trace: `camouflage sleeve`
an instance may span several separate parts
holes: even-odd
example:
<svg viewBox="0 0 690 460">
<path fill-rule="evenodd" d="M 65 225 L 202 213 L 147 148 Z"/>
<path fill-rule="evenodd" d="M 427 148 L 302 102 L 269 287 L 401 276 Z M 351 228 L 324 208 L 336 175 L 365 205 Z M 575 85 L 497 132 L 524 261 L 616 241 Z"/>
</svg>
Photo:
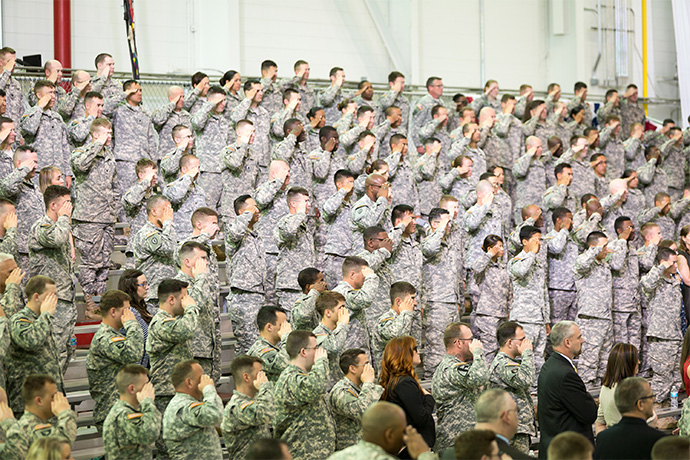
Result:
<svg viewBox="0 0 690 460">
<path fill-rule="evenodd" d="M 121 445 L 148 445 L 154 442 L 159 436 L 161 427 L 162 416 L 154 404 L 154 400 L 150 398 L 146 398 L 140 403 L 139 412 L 126 415 L 123 413 L 115 421 L 116 427 L 115 432 Z"/>
<path fill-rule="evenodd" d="M 130 214 L 138 207 L 142 204 L 145 198 L 146 192 L 149 187 L 149 183 L 142 181 L 129 188 L 123 196 L 121 200 L 123 206 L 126 212 Z"/>
<path fill-rule="evenodd" d="M 145 240 L 149 253 L 162 255 L 168 257 L 173 257 L 176 249 L 177 237 L 174 225 L 171 219 L 163 223 L 163 230 L 160 234 L 156 233 L 159 238 L 154 238 L 150 237 Z"/>
<path fill-rule="evenodd" d="M 437 162 L 437 158 L 433 158 L 433 154 L 429 155 L 423 154 L 425 155 L 421 155 L 416 165 L 415 172 L 415 178 L 418 182 L 427 181 L 432 181 L 435 177 Z"/>
<path fill-rule="evenodd" d="M 365 131 L 365 127 L 357 125 L 350 129 L 345 132 L 339 137 L 340 145 L 344 147 L 349 147 L 356 143 L 361 133 Z"/>
<path fill-rule="evenodd" d="M 68 121 L 71 117 L 73 112 L 77 105 L 82 101 L 80 96 L 81 90 L 75 86 L 73 86 L 71 91 L 62 98 L 57 103 L 57 112 L 62 116 L 64 120 Z"/>
<path fill-rule="evenodd" d="M 259 209 L 262 210 L 269 206 L 273 201 L 283 184 L 283 180 L 276 178 L 263 184 L 258 188 L 257 188 L 253 194 L 253 197 L 255 200 Z"/>
<path fill-rule="evenodd" d="M 297 140 L 296 136 L 293 134 L 289 134 L 285 139 L 277 144 L 272 150 L 271 156 L 273 160 L 283 160 L 289 164 L 291 161 L 295 153 L 295 148 Z"/>
<path fill-rule="evenodd" d="M 613 128 L 609 126 L 604 127 L 600 132 L 600 149 L 604 149 L 608 143 L 611 139 L 611 135 L 613 131 Z"/>
<path fill-rule="evenodd" d="M 323 106 L 331 106 L 334 102 L 336 97 L 340 91 L 342 87 L 332 84 L 321 93 L 320 98 L 320 104 Z"/>
<path fill-rule="evenodd" d="M 554 165 L 557 165 L 561 163 L 569 163 L 573 160 L 574 156 L 574 152 L 572 149 L 568 149 L 560 157 L 556 159 Z"/>
<path fill-rule="evenodd" d="M 683 216 L 687 210 L 687 209 L 690 204 L 690 198 L 683 198 L 672 203 L 669 214 L 672 219 L 677 220 Z"/>
<path fill-rule="evenodd" d="M 538 122 L 539 120 L 538 116 L 532 116 L 527 122 L 523 124 L 523 132 L 525 136 L 525 137 L 532 136 L 534 135 L 538 126 Z"/>
<path fill-rule="evenodd" d="M 345 342 L 349 328 L 349 325 L 342 323 L 338 323 L 335 329 L 329 336 L 329 334 L 321 335 L 317 334 L 317 345 L 325 350 L 330 354 L 335 354 L 344 350 L 345 346 Z"/>
<path fill-rule="evenodd" d="M 391 123 L 389 119 L 383 119 L 385 120 L 371 129 L 379 143 L 384 138 L 391 128 Z"/>
<path fill-rule="evenodd" d="M 2 355 L 6 356 L 7 352 L 10 342 L 10 335 L 8 332 L 8 321 L 7 316 L 0 316 L 0 350 L 2 351 Z"/>
<path fill-rule="evenodd" d="M 392 249 L 391 254 L 396 252 L 402 241 L 402 236 L 405 230 L 406 226 L 402 225 L 400 222 L 398 225 L 388 232 L 389 237 L 392 241 Z"/>
<path fill-rule="evenodd" d="M 178 414 L 179 418 L 177 423 L 171 425 L 171 430 L 175 432 L 174 438 L 183 439 L 188 437 L 199 429 L 199 427 L 210 427 L 218 425 L 222 422 L 223 410 L 222 402 L 213 385 L 209 385 L 203 388 L 203 401 L 192 402 L 184 407 Z"/>
<path fill-rule="evenodd" d="M 474 111 L 478 118 L 480 110 L 486 105 L 487 105 L 487 97 L 485 93 L 484 93 L 474 99 L 470 104 L 471 107 Z"/>
<path fill-rule="evenodd" d="M 196 112 L 191 118 L 191 124 L 194 131 L 203 131 L 211 115 L 211 112 L 215 105 L 213 102 L 205 102 Z"/>
<path fill-rule="evenodd" d="M 490 209 L 492 203 L 486 203 L 482 205 L 477 205 L 473 206 L 465 212 L 464 219 L 465 229 L 471 233 L 477 230 L 482 223 L 484 218 Z"/>
<path fill-rule="evenodd" d="M 35 323 L 25 318 L 20 318 L 15 315 L 10 318 L 10 334 L 13 342 L 19 347 L 25 350 L 32 350 L 43 345 L 52 332 L 52 327 L 53 315 L 47 312 L 42 312 Z"/>
<path fill-rule="evenodd" d="M 0 425 L 5 434 L 5 442 L 0 444 L 0 458 L 5 459 L 24 459 L 31 445 L 31 440 L 29 436 L 15 418 L 10 418 L 2 421 L 1 425 Z"/>
<path fill-rule="evenodd" d="M 363 232 L 367 228 L 377 224 L 383 217 L 388 209 L 389 204 L 387 199 L 383 197 L 379 197 L 376 201 L 374 210 L 370 210 L 367 206 L 362 205 L 353 209 L 350 219 L 351 227 Z"/>
<path fill-rule="evenodd" d="M 70 218 L 64 215 L 59 217 L 56 223 L 48 226 L 36 224 L 34 228 L 36 233 L 36 241 L 39 245 L 34 244 L 34 239 L 30 238 L 29 244 L 31 249 L 36 250 L 40 250 L 43 248 L 57 248 L 64 245 L 70 241 Z"/>
<path fill-rule="evenodd" d="M 193 182 L 193 177 L 188 174 L 184 174 L 176 180 L 166 185 L 163 191 L 163 195 L 170 200 L 170 203 L 174 205 L 180 205 L 184 200 L 188 193 Z"/>
<path fill-rule="evenodd" d="M 650 269 L 648 273 L 640 278 L 640 285 L 647 298 L 651 298 L 663 280 L 663 272 L 665 271 L 665 267 L 660 264 L 654 266 Z"/>
<path fill-rule="evenodd" d="M 299 212 L 292 215 L 288 215 L 279 221 L 275 230 L 275 241 L 278 246 L 293 240 L 297 235 L 302 225 L 307 219 L 307 214 L 303 212 Z"/>
<path fill-rule="evenodd" d="M 287 368 L 289 364 L 289 358 L 284 346 L 281 350 L 276 350 L 273 348 L 267 348 L 261 351 L 263 353 L 260 357 L 263 362 L 263 367 L 266 372 L 270 374 L 279 374 Z M 290 334 L 286 334 L 281 341 L 284 344 Z"/>
<path fill-rule="evenodd" d="M 459 197 L 459 201 L 463 207 L 463 208 L 468 209 L 475 205 L 477 201 L 477 197 L 476 188 L 472 188 L 466 192 L 463 196 Z"/>
<path fill-rule="evenodd" d="M 169 177 L 176 178 L 178 174 L 179 170 L 179 162 L 181 158 L 184 154 L 184 150 L 177 147 L 161 159 L 160 164 L 160 168 L 161 172 L 164 177 Z"/>
<path fill-rule="evenodd" d="M 536 253 L 528 252 L 525 256 L 520 258 L 516 257 L 510 260 L 508 265 L 510 274 L 516 278 L 521 280 L 525 278 L 533 264 L 536 262 Z"/>
<path fill-rule="evenodd" d="M 596 262 L 596 258 L 601 251 L 601 247 L 590 247 L 584 252 L 578 256 L 575 260 L 573 270 L 577 275 L 584 276 L 590 271 Z"/>
<path fill-rule="evenodd" d="M 653 267 L 655 262 L 658 249 L 657 245 L 653 244 L 647 247 L 643 246 L 638 251 L 638 257 L 639 265 L 642 270 L 649 271 Z"/>
<path fill-rule="evenodd" d="M 485 359 L 483 350 L 480 348 L 475 348 L 473 352 L 473 360 L 471 364 L 465 363 L 460 364 L 451 369 L 448 375 L 451 385 L 462 388 L 476 388 L 489 383 L 489 369 Z"/>
<path fill-rule="evenodd" d="M 237 411 L 233 412 L 229 411 L 230 405 L 226 406 L 223 421 L 220 428 L 227 432 L 231 426 L 224 426 L 230 422 L 230 418 L 234 418 L 244 426 L 262 426 L 268 424 L 272 421 L 275 414 L 275 404 L 273 392 L 273 386 L 271 382 L 263 382 L 259 388 L 258 392 L 255 396 L 252 401 L 240 405 Z"/>
<path fill-rule="evenodd" d="M 167 121 L 174 109 L 176 104 L 171 101 L 166 104 L 153 112 L 151 115 L 151 120 L 155 128 L 159 131 Z"/>
<path fill-rule="evenodd" d="M 193 90 L 187 93 L 184 98 L 183 109 L 189 112 L 194 105 L 195 105 L 198 100 L 201 93 L 201 90 L 197 88 L 193 88 Z"/>
<path fill-rule="evenodd" d="M 254 215 L 251 211 L 244 211 L 241 215 L 236 217 L 230 225 L 226 225 L 226 244 L 233 247 L 237 246 L 243 239 L 247 233 L 249 227 L 249 223 Z"/>
<path fill-rule="evenodd" d="M 471 269 L 476 279 L 477 278 L 481 278 L 484 272 L 488 267 L 493 257 L 488 253 L 483 251 L 479 253 L 477 258 L 473 261 L 471 265 Z"/>
<path fill-rule="evenodd" d="M 308 293 L 306 297 L 299 302 L 296 302 L 291 311 L 291 321 L 294 329 L 301 329 L 310 322 L 314 314 L 316 301 L 320 294 L 320 292 L 315 289 L 311 289 Z"/>
<path fill-rule="evenodd" d="M 93 116 L 89 116 L 76 119 L 70 122 L 67 126 L 67 132 L 68 138 L 72 140 L 76 144 L 85 142 L 88 137 L 90 133 L 90 128 L 91 122 L 95 119 Z"/>
<path fill-rule="evenodd" d="M 0 89 L 6 90 L 11 81 L 11 75 L 12 75 L 10 71 L 3 69 L 0 73 Z"/>
<path fill-rule="evenodd" d="M 435 230 L 424 239 L 422 241 L 420 247 L 422 253 L 425 258 L 429 259 L 436 256 L 441 250 L 441 245 L 442 239 L 445 234 L 445 229 L 442 229 L 438 226 L 436 230 Z"/>
<path fill-rule="evenodd" d="M 561 254 L 564 250 L 567 244 L 568 238 L 568 230 L 564 228 L 557 232 L 553 230 L 547 234 L 546 239 L 547 249 L 550 254 Z"/>
<path fill-rule="evenodd" d="M 111 96 L 105 99 L 102 114 L 105 116 L 112 117 L 115 112 L 117 107 L 126 99 L 126 95 L 125 91 L 119 91 Z"/>
<path fill-rule="evenodd" d="M 73 172 L 84 173 L 88 173 L 98 155 L 104 148 L 104 146 L 95 142 L 89 144 L 77 149 L 72 152 L 70 161 Z"/>
<path fill-rule="evenodd" d="M 140 361 L 144 351 L 144 337 L 141 327 L 136 319 L 128 320 L 124 325 L 126 332 L 126 337 L 120 336 L 111 337 L 106 343 L 101 342 L 102 346 L 100 350 L 109 359 L 122 365 L 134 363 Z"/>
<path fill-rule="evenodd" d="M 15 283 L 8 283 L 6 286 L 5 291 L 0 300 L 0 304 L 4 310 L 6 318 L 11 318 L 12 316 L 23 308 L 22 291 L 19 285 Z"/>
<path fill-rule="evenodd" d="M 649 185 L 653 181 L 656 171 L 657 159 L 653 158 L 648 161 L 641 167 L 637 169 L 638 178 L 640 183 L 643 185 Z"/>
<path fill-rule="evenodd" d="M 199 306 L 193 305 L 186 308 L 183 315 L 173 318 L 167 318 L 160 322 L 157 332 L 161 339 L 169 343 L 180 343 L 188 340 L 195 336 L 199 313 Z"/>
<path fill-rule="evenodd" d="M 330 400 L 334 412 L 340 416 L 355 420 L 360 420 L 364 412 L 373 404 L 379 400 L 385 388 L 373 382 L 367 382 L 362 385 L 361 391 L 358 396 L 347 389 L 343 388 L 339 389 L 337 393 L 331 395 Z"/>
<path fill-rule="evenodd" d="M 535 368 L 533 362 L 533 350 L 523 350 L 521 363 L 508 362 L 504 365 L 495 366 L 495 369 L 498 374 L 499 379 L 509 387 L 515 390 L 530 390 L 534 380 Z"/>
<path fill-rule="evenodd" d="M 282 139 L 285 137 L 284 130 L 284 123 L 295 114 L 286 107 L 274 113 L 270 121 L 270 131 L 273 136 L 278 139 Z"/>
<path fill-rule="evenodd" d="M 610 259 L 609 264 L 612 270 L 618 271 L 622 269 L 625 263 L 628 251 L 628 245 L 627 240 L 617 239 L 609 243 L 607 247 L 614 251 Z"/>
<path fill-rule="evenodd" d="M 449 192 L 452 188 L 452 187 L 455 182 L 460 176 L 458 169 L 452 167 L 448 172 L 444 174 L 438 179 L 438 183 L 444 192 Z"/>
<path fill-rule="evenodd" d="M 377 275 L 371 274 L 366 277 L 363 286 L 358 290 L 351 290 L 346 296 L 348 306 L 351 312 L 355 312 L 363 310 L 369 307 L 373 301 L 375 295 L 379 284 L 379 279 Z"/>
<path fill-rule="evenodd" d="M 419 128 L 418 133 L 420 140 L 423 141 L 428 138 L 432 137 L 435 132 L 441 121 L 437 118 L 438 119 L 432 119 L 423 126 Z"/>
<path fill-rule="evenodd" d="M 482 126 L 481 128 L 480 126 L 480 139 L 477 145 L 479 148 L 484 149 L 486 144 L 489 137 L 489 133 L 491 132 L 491 128 L 490 128 L 486 126 Z"/>
<path fill-rule="evenodd" d="M 661 156 L 664 160 L 668 157 L 672 150 L 675 144 L 675 140 L 671 139 L 669 139 L 662 144 L 660 148 Z"/>
<path fill-rule="evenodd" d="M 531 163 L 533 159 L 533 155 L 528 153 L 523 155 L 514 163 L 512 171 L 513 171 L 513 175 L 517 178 L 522 178 L 527 176 Z"/>
<path fill-rule="evenodd" d="M 0 253 L 2 253 L 16 256 L 17 252 L 17 245 L 16 241 L 17 233 L 17 227 L 11 227 L 6 230 L 5 235 L 3 239 L 0 243 Z"/>
<path fill-rule="evenodd" d="M 372 270 L 376 271 L 390 258 L 391 254 L 387 249 L 382 247 L 372 252 L 367 252 L 366 254 L 362 254 L 362 258 L 366 260 L 369 266 Z"/>
<path fill-rule="evenodd" d="M 286 402 L 290 405 L 302 406 L 306 404 L 312 403 L 323 397 L 329 380 L 329 372 L 328 359 L 326 357 L 316 360 L 311 370 L 308 374 L 296 374 L 292 376 L 294 380 L 290 385 L 290 393 L 292 397 Z"/>
<path fill-rule="evenodd" d="M 388 156 L 384 160 L 389 167 L 389 180 L 395 178 L 396 174 L 401 163 L 401 152 L 393 152 Z"/>
<path fill-rule="evenodd" d="M 40 106 L 35 106 L 26 111 L 22 117 L 20 123 L 21 132 L 24 134 L 27 134 L 31 136 L 35 136 L 39 129 L 44 110 Z"/>
<path fill-rule="evenodd" d="M 148 128 L 148 134 L 147 138 L 148 142 L 148 149 L 147 149 L 149 157 L 156 160 L 157 156 L 159 139 L 158 133 L 154 127 L 153 123 L 151 122 L 149 117 Z"/>
<path fill-rule="evenodd" d="M 337 212 L 342 204 L 344 199 L 347 194 L 346 190 L 341 188 L 334 194 L 329 197 L 323 204 L 321 208 L 321 211 L 324 216 L 330 218 L 334 218 Z"/>
<path fill-rule="evenodd" d="M 505 138 L 507 137 L 511 126 L 512 116 L 511 114 L 501 113 L 502 114 L 497 114 L 494 126 L 493 131 L 498 137 Z"/>
<path fill-rule="evenodd" d="M 339 136 L 341 136 L 347 132 L 352 126 L 354 116 L 354 112 L 349 112 L 342 115 L 341 117 L 334 125 Z"/>
<path fill-rule="evenodd" d="M 96 75 L 91 81 L 91 90 L 95 92 L 101 92 L 101 91 L 105 85 L 108 79 L 106 75 Z"/>
<path fill-rule="evenodd" d="M 522 228 L 529 225 L 533 226 L 535 224 L 535 220 L 531 217 L 516 226 L 516 228 L 509 234 L 508 238 L 507 243 L 509 254 L 516 254 L 520 252 L 523 247 L 522 242 L 519 235 Z"/>
<path fill-rule="evenodd" d="M 230 119 L 234 126 L 240 121 L 246 117 L 252 102 L 252 99 L 245 98 L 231 111 Z"/>
<path fill-rule="evenodd" d="M 383 113 L 386 109 L 394 104 L 397 98 L 400 93 L 393 90 L 388 90 L 381 95 L 378 100 L 379 107 Z"/>
<path fill-rule="evenodd" d="M 639 224 L 642 225 L 655 219 L 660 215 L 661 209 L 656 206 L 655 207 L 646 209 L 639 213 L 638 218 Z"/>
<path fill-rule="evenodd" d="M 690 404 L 683 404 L 683 407 L 678 425 L 680 430 L 679 434 L 681 437 L 690 438 Z"/>
<path fill-rule="evenodd" d="M 310 159 L 312 164 L 313 170 L 313 175 L 315 179 L 321 180 L 325 180 L 328 178 L 331 164 L 332 152 L 319 148 L 310 153 Z"/>
<path fill-rule="evenodd" d="M 72 410 L 69 409 L 61 412 L 58 416 L 58 423 L 55 431 L 56 431 L 57 437 L 67 440 L 70 444 L 74 443 L 77 437 L 77 414 Z"/>
<path fill-rule="evenodd" d="M 409 311 L 401 311 L 399 315 L 391 317 L 380 318 L 376 326 L 378 333 L 383 340 L 387 341 L 393 338 L 407 335 L 411 335 L 412 324 L 413 320 L 413 312 Z"/>
<path fill-rule="evenodd" d="M 237 172 L 241 170 L 245 158 L 250 151 L 249 148 L 249 144 L 242 143 L 238 141 L 238 142 L 224 148 L 221 153 L 220 164 L 221 169 L 227 169 L 231 171 Z"/>
<path fill-rule="evenodd" d="M 625 140 L 623 144 L 625 153 L 625 159 L 628 161 L 632 161 L 636 158 L 638 150 L 641 144 L 641 140 L 631 137 Z"/>
<path fill-rule="evenodd" d="M 345 168 L 351 172 L 356 175 L 365 173 L 365 169 L 367 161 L 367 159 L 372 151 L 372 149 L 367 150 L 361 149 L 359 145 L 356 145 L 350 155 L 346 156 L 345 161 Z"/>
<path fill-rule="evenodd" d="M 602 216 L 598 213 L 593 214 L 586 220 L 575 230 L 574 234 L 574 238 L 576 242 L 582 246 L 584 246 L 588 235 L 597 228 L 598 225 L 602 218 Z"/>
<path fill-rule="evenodd" d="M 567 194 L 568 187 L 564 184 L 559 185 L 555 185 L 551 187 L 544 193 L 543 198 L 543 202 L 544 206 L 548 209 L 553 210 L 563 205 L 565 201 Z"/>
</svg>

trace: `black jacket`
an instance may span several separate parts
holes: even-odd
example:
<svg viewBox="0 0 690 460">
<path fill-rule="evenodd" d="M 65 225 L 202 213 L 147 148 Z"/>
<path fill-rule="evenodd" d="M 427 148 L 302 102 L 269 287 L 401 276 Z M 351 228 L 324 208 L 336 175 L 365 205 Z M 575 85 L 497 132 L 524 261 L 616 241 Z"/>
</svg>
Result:
<svg viewBox="0 0 690 460">
<path fill-rule="evenodd" d="M 592 428 L 597 416 L 597 406 L 593 398 L 587 390 L 583 382 L 567 359 L 555 351 L 541 369 L 538 380 L 538 408 L 537 412 L 540 431 L 540 438 L 539 459 L 546 458 L 547 449 L 552 439 L 561 432 L 568 431 L 573 431 L 583 434 L 594 443 Z"/>
<path fill-rule="evenodd" d="M 608 460 L 623 459 L 650 459 L 653 446 L 655 442 L 666 435 L 664 432 L 649 427 L 645 420 L 639 418 L 623 416 L 617 424 L 599 433 L 594 454 L 594 459 L 604 459 Z"/>
<path fill-rule="evenodd" d="M 387 401 L 398 405 L 404 410 L 407 420 L 407 424 L 413 426 L 422 436 L 428 445 L 431 447 L 435 444 L 436 437 L 435 424 L 432 414 L 435 406 L 435 401 L 432 396 L 423 394 L 417 383 L 412 377 L 404 376 L 399 380 L 397 384 L 387 395 Z"/>
</svg>

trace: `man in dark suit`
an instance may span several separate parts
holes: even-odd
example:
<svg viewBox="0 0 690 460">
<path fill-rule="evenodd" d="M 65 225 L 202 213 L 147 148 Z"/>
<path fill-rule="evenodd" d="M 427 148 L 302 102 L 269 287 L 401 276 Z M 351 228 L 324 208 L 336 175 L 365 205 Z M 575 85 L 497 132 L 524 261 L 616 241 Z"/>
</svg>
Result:
<svg viewBox="0 0 690 460">
<path fill-rule="evenodd" d="M 648 382 L 644 378 L 636 377 L 631 377 L 623 380 L 616 387 L 614 395 L 615 404 L 622 416 L 619 423 L 599 433 L 595 450 L 594 458 L 610 460 L 621 459 L 651 459 L 651 451 L 656 442 L 666 434 L 648 426 L 646 420 L 654 415 L 654 395 Z"/>
<path fill-rule="evenodd" d="M 486 430 L 493 431 L 496 435 L 496 440 L 501 454 L 508 454 L 513 460 L 526 460 L 534 458 L 510 445 L 510 440 L 516 434 L 518 427 L 518 414 L 517 405 L 511 394 L 502 389 L 494 388 L 485 391 L 478 399 L 475 405 L 475 411 L 477 422 L 475 428 L 477 430 Z"/>
<path fill-rule="evenodd" d="M 592 426 L 597 416 L 597 405 L 578 375 L 572 360 L 580 354 L 584 340 L 577 324 L 571 321 L 561 321 L 552 328 L 550 336 L 554 352 L 543 366 L 538 379 L 538 417 L 540 429 L 540 439 L 539 458 L 545 460 L 549 444 L 554 437 L 563 431 L 572 431 L 583 434 L 593 443 L 594 439 Z"/>
</svg>

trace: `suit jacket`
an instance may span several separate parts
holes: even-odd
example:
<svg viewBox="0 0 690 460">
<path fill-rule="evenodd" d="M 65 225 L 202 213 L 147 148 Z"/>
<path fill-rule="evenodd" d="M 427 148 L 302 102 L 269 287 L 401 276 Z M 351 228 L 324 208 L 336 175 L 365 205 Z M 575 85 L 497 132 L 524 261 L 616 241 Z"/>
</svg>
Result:
<svg viewBox="0 0 690 460">
<path fill-rule="evenodd" d="M 535 458 L 517 449 L 504 441 L 501 437 L 497 437 L 497 443 L 500 453 L 504 453 L 509 455 L 513 460 L 533 460 Z"/>
<path fill-rule="evenodd" d="M 540 430 L 540 438 L 539 459 L 546 458 L 547 449 L 552 439 L 561 432 L 568 431 L 574 431 L 584 435 L 594 444 L 592 425 L 595 421 L 597 416 L 597 407 L 593 398 L 587 390 L 583 382 L 569 361 L 559 353 L 554 352 L 542 367 L 538 380 L 538 418 Z"/>
<path fill-rule="evenodd" d="M 619 423 L 599 433 L 594 454 L 594 459 L 604 459 L 608 460 L 623 459 L 650 459 L 653 446 L 655 442 L 666 435 L 664 432 L 649 427 L 645 420 L 633 417 L 629 417 L 623 416 Z"/>
</svg>

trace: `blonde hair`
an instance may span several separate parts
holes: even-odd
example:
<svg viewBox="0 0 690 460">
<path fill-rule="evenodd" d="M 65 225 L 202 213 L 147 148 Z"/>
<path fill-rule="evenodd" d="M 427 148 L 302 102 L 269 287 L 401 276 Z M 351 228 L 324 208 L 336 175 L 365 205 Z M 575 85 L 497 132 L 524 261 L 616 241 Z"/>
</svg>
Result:
<svg viewBox="0 0 690 460">
<path fill-rule="evenodd" d="M 57 174 L 61 174 L 61 170 L 54 166 L 48 166 L 41 169 L 39 173 L 39 187 L 42 194 L 45 192 L 46 188 L 52 184 L 53 177 Z"/>
</svg>

